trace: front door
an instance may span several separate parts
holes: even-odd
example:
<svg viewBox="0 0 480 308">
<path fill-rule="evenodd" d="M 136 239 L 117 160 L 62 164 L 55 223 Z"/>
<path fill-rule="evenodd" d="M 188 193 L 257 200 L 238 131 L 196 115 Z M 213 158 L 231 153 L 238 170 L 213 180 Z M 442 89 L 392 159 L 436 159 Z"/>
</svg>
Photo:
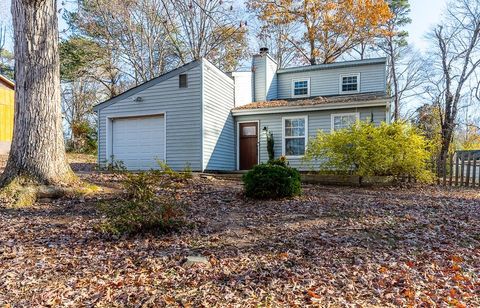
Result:
<svg viewBox="0 0 480 308">
<path fill-rule="evenodd" d="M 240 170 L 248 170 L 252 168 L 258 163 L 258 122 L 252 122 L 250 123 L 240 123 L 239 126 L 239 164 Z"/>
</svg>

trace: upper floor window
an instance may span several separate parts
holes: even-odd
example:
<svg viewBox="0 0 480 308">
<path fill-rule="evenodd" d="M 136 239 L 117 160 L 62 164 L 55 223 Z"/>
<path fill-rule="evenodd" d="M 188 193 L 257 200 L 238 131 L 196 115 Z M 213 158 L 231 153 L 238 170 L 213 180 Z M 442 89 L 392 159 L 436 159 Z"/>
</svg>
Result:
<svg viewBox="0 0 480 308">
<path fill-rule="evenodd" d="M 308 79 L 295 79 L 293 80 L 292 81 L 292 97 L 306 97 L 310 96 L 310 80 Z"/>
<path fill-rule="evenodd" d="M 334 131 L 344 129 L 349 127 L 356 123 L 357 120 L 359 120 L 359 114 L 357 113 L 345 113 L 343 114 L 332 114 L 332 128 L 331 126 L 332 131 Z"/>
<path fill-rule="evenodd" d="M 304 156 L 307 143 L 308 125 L 307 120 L 307 116 L 303 116 L 299 117 L 283 117 L 283 135 L 282 154 L 288 157 Z"/>
<path fill-rule="evenodd" d="M 340 78 L 340 92 L 342 93 L 346 93 L 359 92 L 360 88 L 360 74 L 349 74 L 347 75 L 341 75 Z"/>
<path fill-rule="evenodd" d="M 186 88 L 188 87 L 187 78 L 187 74 L 180 74 L 179 77 L 179 87 L 182 88 Z"/>
</svg>

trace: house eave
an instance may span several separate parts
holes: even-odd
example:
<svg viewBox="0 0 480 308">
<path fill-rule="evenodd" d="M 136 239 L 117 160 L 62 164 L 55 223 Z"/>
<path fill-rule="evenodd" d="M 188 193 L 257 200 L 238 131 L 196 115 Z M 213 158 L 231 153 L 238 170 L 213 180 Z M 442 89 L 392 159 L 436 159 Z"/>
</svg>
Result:
<svg viewBox="0 0 480 308">
<path fill-rule="evenodd" d="M 320 111 L 324 110 L 347 109 L 355 108 L 374 107 L 388 107 L 390 100 L 388 99 L 382 99 L 380 100 L 374 100 L 362 102 L 336 103 L 331 103 L 315 105 L 297 106 L 270 107 L 252 109 L 248 109 L 232 110 L 232 115 L 235 116 L 249 115 L 270 114 L 284 113 L 301 112 Z"/>
<path fill-rule="evenodd" d="M 6 77 L 0 74 L 0 81 L 4 83 L 8 86 L 13 89 L 15 88 L 15 83 L 13 81 Z"/>
<path fill-rule="evenodd" d="M 386 57 L 381 57 L 379 58 L 373 58 L 361 60 L 357 60 L 337 62 L 324 64 L 311 65 L 295 67 L 286 68 L 282 68 L 277 71 L 277 74 L 293 73 L 310 71 L 321 70 L 325 70 L 343 68 L 347 68 L 359 66 L 370 65 L 382 64 L 386 64 Z"/>
</svg>

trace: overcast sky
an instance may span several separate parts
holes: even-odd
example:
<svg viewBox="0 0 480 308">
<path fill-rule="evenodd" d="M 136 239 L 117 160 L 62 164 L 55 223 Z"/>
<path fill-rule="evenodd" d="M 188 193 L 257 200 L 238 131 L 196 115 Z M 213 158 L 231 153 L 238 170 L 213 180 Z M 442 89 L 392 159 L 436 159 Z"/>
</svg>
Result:
<svg viewBox="0 0 480 308">
<path fill-rule="evenodd" d="M 409 40 L 414 46 L 422 50 L 428 49 L 428 44 L 424 37 L 427 32 L 440 21 L 441 13 L 446 6 L 447 0 L 410 0 L 411 8 L 411 13 L 412 23 L 407 28 L 410 37 Z M 11 20 L 10 5 L 11 0 L 0 0 L 0 23 L 5 23 L 9 24 Z M 60 20 L 60 26 L 61 28 L 65 27 L 64 22 Z M 12 47 L 12 42 L 9 42 L 8 47 L 10 50 Z"/>
</svg>

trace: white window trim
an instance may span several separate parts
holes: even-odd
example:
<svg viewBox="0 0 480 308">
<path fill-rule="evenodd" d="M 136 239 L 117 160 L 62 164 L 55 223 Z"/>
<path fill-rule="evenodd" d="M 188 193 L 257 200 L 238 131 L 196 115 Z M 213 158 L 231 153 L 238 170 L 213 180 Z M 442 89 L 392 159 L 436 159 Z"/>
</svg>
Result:
<svg viewBox="0 0 480 308">
<path fill-rule="evenodd" d="M 291 92 L 292 98 L 310 97 L 310 78 L 298 78 L 296 79 L 292 79 L 291 88 Z M 295 82 L 301 82 L 303 81 L 307 81 L 307 94 L 305 95 L 295 95 Z"/>
<path fill-rule="evenodd" d="M 282 117 L 282 156 L 284 156 L 288 159 L 295 158 L 302 158 L 305 156 L 303 155 L 291 155 L 287 156 L 285 153 L 285 147 L 286 141 L 285 143 L 286 138 L 285 133 L 285 120 L 298 119 L 304 118 L 305 122 L 305 137 L 304 135 L 305 143 L 305 150 L 306 152 L 308 141 L 308 115 L 304 115 L 306 116 L 294 116 Z M 300 137 L 292 137 L 295 138 L 302 138 Z"/>
<path fill-rule="evenodd" d="M 360 73 L 353 73 L 349 74 L 341 74 L 339 78 L 339 93 L 343 94 L 354 93 L 359 93 L 360 91 L 360 83 L 361 85 L 360 78 Z M 346 77 L 352 77 L 355 76 L 357 77 L 357 90 L 355 91 L 342 91 L 343 78 Z"/>
<path fill-rule="evenodd" d="M 331 116 L 331 132 L 334 132 L 334 118 L 338 116 L 350 116 L 354 115 L 355 116 L 357 121 L 361 120 L 360 119 L 360 116 L 359 112 L 351 112 L 349 113 L 332 113 Z"/>
</svg>

